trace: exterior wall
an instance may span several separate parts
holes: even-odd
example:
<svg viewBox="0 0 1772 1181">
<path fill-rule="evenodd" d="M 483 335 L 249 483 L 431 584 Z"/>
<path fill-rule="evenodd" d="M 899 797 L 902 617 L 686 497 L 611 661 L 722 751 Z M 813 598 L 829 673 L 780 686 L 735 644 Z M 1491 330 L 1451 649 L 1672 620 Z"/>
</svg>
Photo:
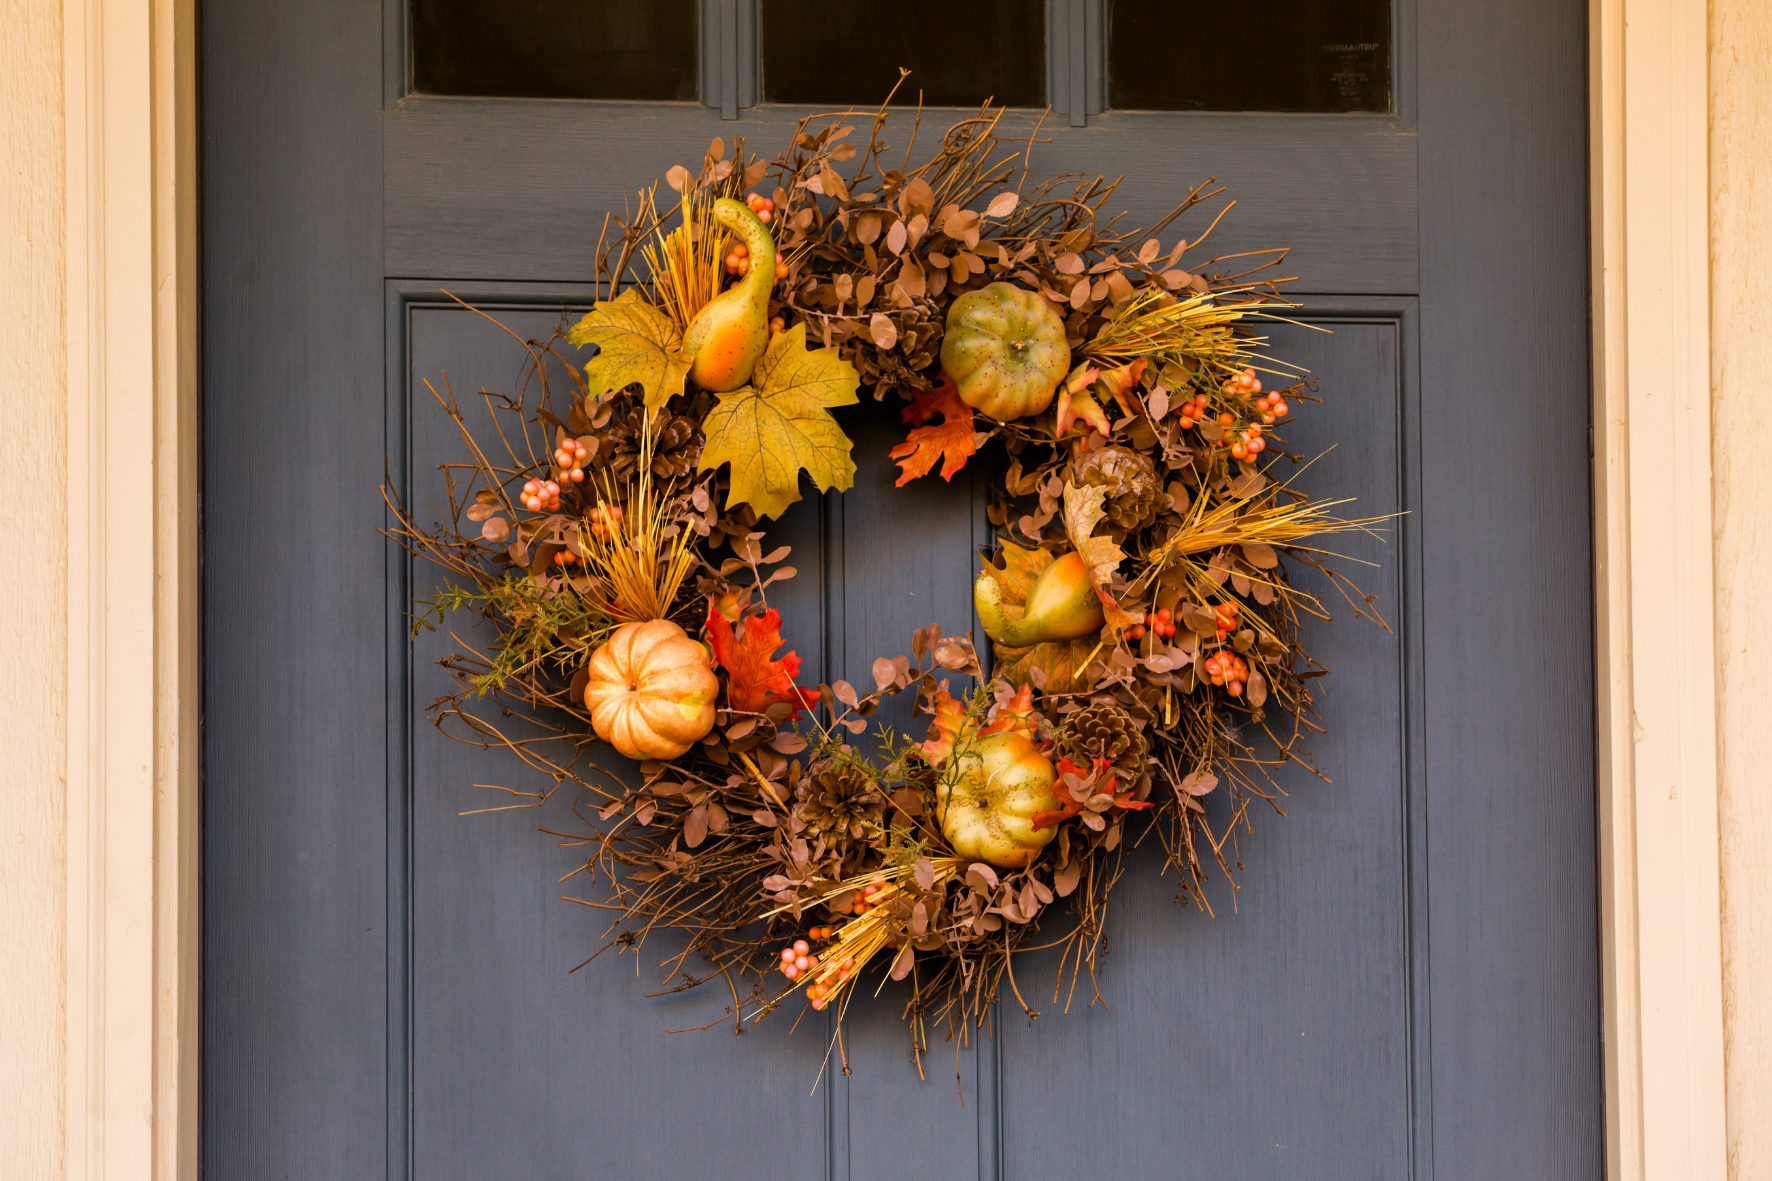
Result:
<svg viewBox="0 0 1772 1181">
<path fill-rule="evenodd" d="M 194 1177 L 193 1039 L 194 777 L 178 743 L 190 744 L 193 711 L 181 709 L 175 688 L 193 683 L 193 655 L 191 514 L 177 507 L 156 518 L 154 779 L 157 786 L 152 956 L 113 960 L 112 990 L 139 993 L 155 1027 L 149 1100 L 122 1103 L 115 1112 L 155 1110 L 153 1151 L 124 1150 L 133 1118 L 113 1115 L 123 1139 L 94 1159 L 91 1088 L 118 1084 L 83 1077 L 118 1033 L 80 989 L 68 993 L 70 938 L 84 957 L 105 919 L 69 918 L 69 605 L 98 574 L 79 564 L 70 583 L 69 546 L 56 528 L 0 530 L 0 817 L 0 1137 L 8 1176 Z M 1762 0 L 1709 0 L 1710 396 L 1723 1005 L 1726 1064 L 1728 1176 L 1736 1181 L 1772 1175 L 1772 726 L 1772 465 L 1772 420 L 1754 402 L 1772 370 L 1772 139 L 1772 8 Z M 8 482 L 20 507 L 69 489 L 70 376 L 69 355 L 87 350 L 83 303 L 71 315 L 69 258 L 85 256 L 67 239 L 70 150 L 78 162 L 94 145 L 70 142 L 63 79 L 92 52 L 85 18 L 64 48 L 64 13 L 104 11 L 76 0 L 0 0 L 0 428 Z M 191 338 L 196 306 L 188 272 L 195 190 L 188 126 L 190 75 L 167 63 L 191 47 L 187 3 L 155 2 L 152 44 L 144 21 L 106 43 L 107 72 L 117 63 L 156 77 L 153 241 L 112 243 L 154 251 L 154 283 L 136 289 L 157 295 L 155 390 L 119 398 L 152 398 L 159 504 L 188 504 L 194 441 Z M 1641 1109 L 1614 1113 L 1615 1131 L 1639 1147 L 1614 1152 L 1614 1176 L 1697 1177 L 1702 1169 L 1642 1165 Z M 1608 995 L 1638 1032 L 1679 1019 L 1623 990 Z M 70 1075 L 78 1081 L 79 1161 L 67 1158 Z M 102 1043 L 69 1071 L 69 1024 Z M 1601 268 L 1623 270 L 1622 240 L 1600 235 Z M 1682 7 L 1691 0 L 1635 0 L 1647 9 Z M 81 845 L 80 865 L 106 855 Z M 1625 94 L 1637 95 L 1643 83 L 1625 78 Z M 1608 837 L 1616 858 L 1628 836 Z M 1608 608 L 1630 614 L 1628 597 Z M 1609 14 L 1619 0 L 1595 0 Z"/>
<path fill-rule="evenodd" d="M 1719 790 L 1728 1162 L 1732 1181 L 1772 1176 L 1772 725 L 1772 518 L 1772 419 L 1759 402 L 1772 370 L 1772 137 L 1772 8 L 1762 0 L 1712 0 L 1710 11 L 1710 170 L 1711 349 Z"/>
<path fill-rule="evenodd" d="M 0 1137 L 7 1175 L 51 1179 L 62 1175 L 64 1133 L 66 910 L 66 758 L 67 548 L 57 509 L 67 480 L 66 321 L 64 313 L 65 201 L 62 23 L 61 5 L 40 0 L 0 0 L 0 438 L 7 486 L 14 490 L 13 523 L 0 532 L 0 829 L 0 1047 Z M 30 523 L 32 505 L 45 505 L 37 527 Z"/>
</svg>

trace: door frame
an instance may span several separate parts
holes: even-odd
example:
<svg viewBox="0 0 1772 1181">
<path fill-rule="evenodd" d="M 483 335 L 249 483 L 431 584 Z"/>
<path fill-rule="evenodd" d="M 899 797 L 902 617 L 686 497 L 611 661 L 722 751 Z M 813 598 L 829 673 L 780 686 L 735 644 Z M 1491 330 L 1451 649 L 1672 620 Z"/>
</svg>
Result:
<svg viewBox="0 0 1772 1181">
<path fill-rule="evenodd" d="M 65 1113 L 68 1178 L 197 1179 L 199 1078 L 198 747 L 200 717 L 198 161 L 195 0 L 64 0 L 68 438 L 86 461 L 69 489 Z M 1597 802 L 1609 1179 L 1726 1175 L 1712 535 L 1707 6 L 1704 0 L 1590 0 L 1588 38 Z M 106 478 L 106 472 L 152 472 L 149 484 Z"/>
</svg>

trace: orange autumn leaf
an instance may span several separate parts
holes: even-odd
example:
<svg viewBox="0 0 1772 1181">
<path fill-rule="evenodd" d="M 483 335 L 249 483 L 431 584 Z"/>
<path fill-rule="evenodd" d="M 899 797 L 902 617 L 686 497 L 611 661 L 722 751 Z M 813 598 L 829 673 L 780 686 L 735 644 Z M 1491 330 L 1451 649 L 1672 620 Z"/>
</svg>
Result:
<svg viewBox="0 0 1772 1181">
<path fill-rule="evenodd" d="M 943 460 L 941 475 L 946 481 L 962 469 L 976 450 L 973 410 L 962 401 L 951 378 L 944 372 L 938 385 L 932 389 L 919 392 L 902 413 L 903 422 L 914 426 L 905 442 L 891 449 L 890 456 L 898 462 L 903 473 L 894 486 L 900 486 L 931 471 L 938 457 Z M 938 425 L 926 425 L 939 413 L 945 420 Z"/>
<path fill-rule="evenodd" d="M 931 763 L 939 765 L 952 755 L 954 745 L 968 725 L 965 706 L 951 695 L 946 681 L 942 681 L 932 701 L 934 717 L 930 729 L 930 737 L 920 745 L 923 753 Z"/>
<path fill-rule="evenodd" d="M 782 646 L 780 613 L 774 609 L 746 620 L 743 639 L 738 639 L 731 624 L 722 616 L 717 608 L 710 607 L 707 623 L 707 634 L 717 662 L 729 675 L 728 702 L 732 709 L 747 712 L 761 712 L 772 704 L 784 702 L 794 705 L 796 715 L 801 707 L 809 708 L 819 700 L 816 691 L 797 688 L 793 683 L 802 663 L 796 652 L 790 652 L 777 661 L 771 657 Z"/>
</svg>

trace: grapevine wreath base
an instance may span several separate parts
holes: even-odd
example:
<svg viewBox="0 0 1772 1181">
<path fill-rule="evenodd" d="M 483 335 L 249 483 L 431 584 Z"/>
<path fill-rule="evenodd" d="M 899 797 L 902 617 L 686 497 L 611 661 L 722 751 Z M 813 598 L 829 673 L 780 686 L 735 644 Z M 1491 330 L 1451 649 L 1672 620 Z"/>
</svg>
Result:
<svg viewBox="0 0 1772 1181">
<path fill-rule="evenodd" d="M 627 214 L 607 217 L 598 250 L 599 290 L 616 294 L 530 352 L 516 393 L 479 392 L 475 424 L 446 381 L 432 390 L 460 428 L 466 459 L 446 466 L 448 522 L 424 529 L 389 491 L 394 537 L 447 574 L 420 623 L 463 609 L 484 615 L 497 640 L 444 659 L 458 690 L 432 707 L 439 728 L 466 742 L 504 748 L 551 784 L 534 806 L 569 786 L 590 852 L 582 868 L 611 922 L 603 947 L 640 953 L 653 933 L 680 932 L 662 966 L 667 991 L 723 981 L 736 1027 L 800 1003 L 842 1017 L 870 973 L 911 982 L 904 1013 L 919 1060 L 933 1023 L 964 1043 L 1004 984 L 1028 1013 L 1011 965 L 1018 950 L 1060 948 L 1060 984 L 1096 979 L 1106 903 L 1122 870 L 1130 823 L 1154 832 L 1187 900 L 1200 904 L 1209 867 L 1230 876 L 1251 803 L 1279 804 L 1275 775 L 1315 727 L 1310 681 L 1323 672 L 1300 644 L 1300 620 L 1325 610 L 1287 577 L 1295 563 L 1317 569 L 1364 607 L 1311 541 L 1373 522 L 1342 520 L 1279 476 L 1285 429 L 1311 388 L 1262 356 L 1250 322 L 1279 315 L 1275 251 L 1238 273 L 1180 261 L 1201 243 L 1163 238 L 1171 223 L 1218 192 L 1197 187 L 1154 227 L 1131 231 L 1102 213 L 1118 182 L 1076 175 L 1029 183 L 1034 133 L 1011 139 L 990 107 L 953 125 L 913 167 L 922 116 L 893 157 L 885 110 L 802 121 L 786 151 L 767 163 L 715 139 L 697 173 L 670 169 L 671 203 L 652 184 Z M 999 541 L 982 560 L 974 601 L 992 648 L 988 673 L 971 638 L 933 625 L 911 637 L 909 654 L 876 658 L 866 693 L 843 681 L 803 688 L 768 590 L 795 573 L 761 526 L 798 499 L 802 470 L 823 490 L 852 486 L 850 442 L 828 410 L 857 401 L 858 388 L 904 402 L 900 481 L 955 474 L 986 444 L 1006 449 L 1009 468 L 988 509 Z M 868 729 L 882 700 L 908 692 L 930 723 L 924 741 Z M 601 742 L 639 763 L 633 783 L 591 760 Z M 1214 830 L 1201 798 L 1228 793 L 1228 822 Z M 576 368 L 563 343 L 596 350 Z"/>
</svg>

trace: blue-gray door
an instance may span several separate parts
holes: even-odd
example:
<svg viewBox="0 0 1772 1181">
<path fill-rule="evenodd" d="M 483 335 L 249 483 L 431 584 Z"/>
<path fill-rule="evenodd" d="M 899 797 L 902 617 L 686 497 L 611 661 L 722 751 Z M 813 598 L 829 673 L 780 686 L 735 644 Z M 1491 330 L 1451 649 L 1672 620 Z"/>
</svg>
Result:
<svg viewBox="0 0 1772 1181">
<path fill-rule="evenodd" d="M 211 0 L 203 10 L 206 524 L 204 1167 L 212 1181 L 267 1178 L 1062 1178 L 1599 1178 L 1602 1153 L 1592 742 L 1583 12 L 1577 0 L 1282 0 L 1266 5 L 1010 0 L 993 3 L 683 0 L 628 6 L 568 0 Z M 431 581 L 379 536 L 383 471 L 424 507 L 454 440 L 420 383 L 446 373 L 458 389 L 509 384 L 523 358 L 497 329 L 439 295 L 444 287 L 531 333 L 585 302 L 600 217 L 639 182 L 699 157 L 716 134 L 771 155 L 801 113 L 846 105 L 907 54 L 939 97 L 986 85 L 1020 105 L 1052 104 L 1034 169 L 1128 175 L 1119 193 L 1138 221 L 1210 175 L 1240 201 L 1216 234 L 1221 250 L 1288 245 L 1310 324 L 1273 333 L 1275 350 L 1320 375 L 1324 399 L 1293 432 L 1314 453 L 1313 489 L 1406 515 L 1387 541 L 1347 543 L 1389 631 L 1340 614 L 1309 639 L 1331 669 L 1316 760 L 1334 783 L 1295 778 L 1285 817 L 1260 816 L 1240 841 L 1240 893 L 1215 882 L 1216 918 L 1174 904 L 1175 886 L 1144 856 L 1116 893 L 1099 1005 L 1051 1003 L 1051 964 L 1018 973 L 1040 1019 L 1005 1008 L 992 1037 L 932 1049 L 919 1080 L 890 993 L 850 1022 L 850 1076 L 827 1065 L 823 1019 L 666 1034 L 718 1018 L 725 1000 L 701 993 L 646 999 L 657 978 L 610 957 L 569 976 L 602 927 L 554 884 L 577 861 L 520 812 L 462 818 L 485 782 L 520 785 L 507 761 L 445 741 L 423 719 L 443 642 L 409 637 L 404 606 Z M 858 444 L 855 489 L 798 505 L 776 529 L 802 573 L 781 605 L 809 670 L 857 679 L 927 622 L 969 627 L 973 543 L 984 536 L 982 476 L 891 489 L 896 414 L 864 404 L 843 420 Z M 928 54 L 943 37 L 993 48 L 959 71 Z"/>
</svg>

